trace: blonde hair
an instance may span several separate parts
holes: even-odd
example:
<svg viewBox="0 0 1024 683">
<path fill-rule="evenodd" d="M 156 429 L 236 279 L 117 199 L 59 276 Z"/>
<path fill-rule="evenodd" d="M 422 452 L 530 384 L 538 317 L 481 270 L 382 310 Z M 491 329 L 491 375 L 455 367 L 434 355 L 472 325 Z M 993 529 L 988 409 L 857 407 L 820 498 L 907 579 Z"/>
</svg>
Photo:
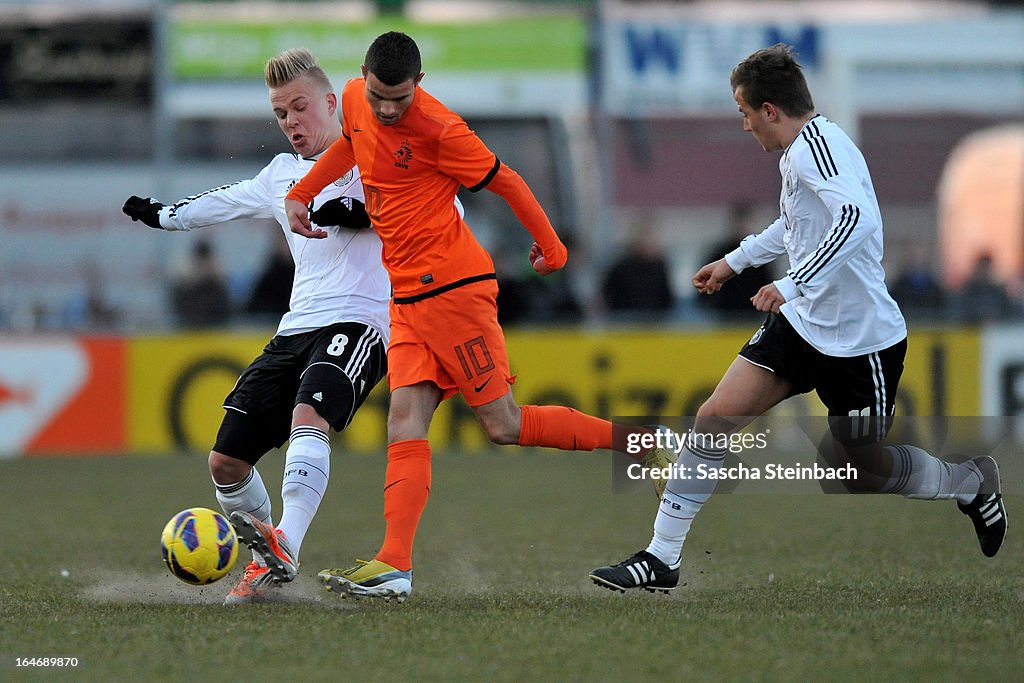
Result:
<svg viewBox="0 0 1024 683">
<path fill-rule="evenodd" d="M 326 74 L 320 66 L 314 55 L 307 48 L 295 48 L 284 51 L 275 57 L 268 60 L 265 66 L 265 82 L 268 87 L 281 87 L 305 75 L 310 77 L 326 92 L 332 92 L 333 88 Z"/>
</svg>

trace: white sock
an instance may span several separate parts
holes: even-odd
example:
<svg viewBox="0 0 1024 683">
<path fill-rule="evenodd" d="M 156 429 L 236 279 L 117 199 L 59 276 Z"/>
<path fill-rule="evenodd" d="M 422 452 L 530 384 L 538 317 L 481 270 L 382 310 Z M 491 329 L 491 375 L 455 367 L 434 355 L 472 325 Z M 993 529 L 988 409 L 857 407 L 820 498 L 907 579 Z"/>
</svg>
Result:
<svg viewBox="0 0 1024 683">
<path fill-rule="evenodd" d="M 216 497 L 225 514 L 229 516 L 232 512 L 239 511 L 248 512 L 262 522 L 272 526 L 271 503 L 268 492 L 257 470 L 254 466 L 249 475 L 239 482 L 231 484 L 215 484 L 216 490 Z M 263 565 L 263 558 L 253 550 L 253 560 Z"/>
<path fill-rule="evenodd" d="M 654 526 L 654 533 L 647 551 L 671 567 L 677 566 L 681 555 L 681 550 L 693 519 L 713 492 L 717 482 L 716 478 L 698 478 L 698 465 L 703 465 L 705 470 L 719 469 L 724 465 L 725 450 L 705 445 L 691 433 L 677 460 L 681 472 L 686 472 L 690 478 L 675 477 L 670 479 L 660 503 Z"/>
<path fill-rule="evenodd" d="M 279 528 L 284 534 L 297 559 L 305 535 L 317 510 L 327 487 L 329 476 L 330 443 L 328 434 L 314 427 L 300 426 L 292 430 L 286 457 L 285 469 L 282 485 L 283 512 Z"/>
<path fill-rule="evenodd" d="M 909 498 L 922 499 L 956 499 L 965 504 L 970 503 L 980 490 L 983 476 L 972 462 L 956 464 L 943 461 L 912 445 L 899 445 L 886 447 L 893 459 L 892 473 L 889 482 L 882 488 L 882 492 L 899 494 Z"/>
</svg>

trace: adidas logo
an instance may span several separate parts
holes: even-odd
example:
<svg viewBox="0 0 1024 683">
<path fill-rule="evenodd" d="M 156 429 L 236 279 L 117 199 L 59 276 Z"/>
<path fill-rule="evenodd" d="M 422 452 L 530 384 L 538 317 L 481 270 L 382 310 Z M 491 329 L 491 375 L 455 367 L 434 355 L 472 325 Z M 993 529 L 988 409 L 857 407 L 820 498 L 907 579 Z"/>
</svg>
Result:
<svg viewBox="0 0 1024 683">
<path fill-rule="evenodd" d="M 313 394 L 313 399 L 322 402 L 323 398 L 322 392 L 317 392 Z"/>
</svg>

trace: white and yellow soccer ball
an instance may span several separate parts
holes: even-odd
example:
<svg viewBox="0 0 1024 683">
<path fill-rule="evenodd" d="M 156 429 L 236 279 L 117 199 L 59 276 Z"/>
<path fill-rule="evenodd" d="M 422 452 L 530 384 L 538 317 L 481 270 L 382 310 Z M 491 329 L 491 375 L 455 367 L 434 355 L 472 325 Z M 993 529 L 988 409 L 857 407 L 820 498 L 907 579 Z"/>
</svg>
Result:
<svg viewBox="0 0 1024 683">
<path fill-rule="evenodd" d="M 173 575 L 184 582 L 194 585 L 203 585 L 216 581 L 226 575 L 234 565 L 238 555 L 238 541 L 235 530 L 222 514 L 206 508 L 194 507 L 179 512 L 168 521 L 161 534 L 161 548 L 164 561 Z"/>
</svg>

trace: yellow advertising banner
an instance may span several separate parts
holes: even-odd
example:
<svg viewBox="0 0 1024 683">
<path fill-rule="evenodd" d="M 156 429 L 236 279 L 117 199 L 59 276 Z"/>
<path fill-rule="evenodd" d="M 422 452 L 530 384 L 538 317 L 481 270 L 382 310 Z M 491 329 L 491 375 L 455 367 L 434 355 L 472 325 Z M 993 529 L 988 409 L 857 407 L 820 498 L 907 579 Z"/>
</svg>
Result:
<svg viewBox="0 0 1024 683">
<path fill-rule="evenodd" d="M 605 331 L 543 330 L 510 332 L 507 337 L 513 372 L 518 376 L 513 389 L 519 404 L 564 404 L 600 416 L 690 416 L 696 412 L 755 328 L 745 329 L 681 331 Z M 133 339 L 129 350 L 129 449 L 142 453 L 191 452 L 204 453 L 212 447 L 223 412 L 220 406 L 240 372 L 259 354 L 270 335 L 209 333 Z M 976 331 L 913 331 L 898 400 L 897 415 L 978 415 L 980 411 L 980 337 Z M 435 449 L 477 450 L 486 443 L 472 413 L 459 396 L 443 404 L 436 415 L 430 437 Z M 383 381 L 338 441 L 342 448 L 362 452 L 383 452 L 386 434 L 387 392 Z M 825 412 L 815 396 L 811 395 L 791 398 L 777 409 L 779 414 L 816 415 Z"/>
<path fill-rule="evenodd" d="M 211 450 L 223 414 L 222 403 L 240 373 L 261 351 L 271 335 L 238 335 L 211 332 L 155 337 L 141 337 L 132 339 L 129 350 L 129 383 L 128 392 L 130 445 L 134 451 L 145 453 L 163 453 L 177 450 L 202 452 Z"/>
</svg>

